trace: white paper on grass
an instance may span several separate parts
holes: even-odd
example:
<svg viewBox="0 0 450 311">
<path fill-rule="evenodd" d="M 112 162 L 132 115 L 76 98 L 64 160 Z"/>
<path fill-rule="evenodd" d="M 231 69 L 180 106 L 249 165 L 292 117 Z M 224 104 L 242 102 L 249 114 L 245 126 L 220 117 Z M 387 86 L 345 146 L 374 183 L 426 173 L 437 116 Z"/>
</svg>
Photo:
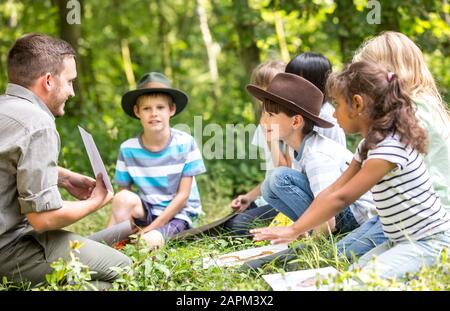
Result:
<svg viewBox="0 0 450 311">
<path fill-rule="evenodd" d="M 323 285 L 319 288 L 317 288 L 316 283 L 317 278 L 325 278 L 329 280 L 335 276 L 339 272 L 332 267 L 324 267 L 326 268 L 315 269 L 287 272 L 283 274 L 279 273 L 275 274 L 263 275 L 263 279 L 271 286 L 274 291 L 307 291 L 328 290 L 330 285 Z"/>
<path fill-rule="evenodd" d="M 93 139 L 92 135 L 82 128 L 83 127 L 78 126 L 81 136 L 91 164 L 93 170 L 96 177 L 100 173 L 102 173 L 103 180 L 107 190 L 114 192 L 113 188 L 101 157 Z"/>
<path fill-rule="evenodd" d="M 278 244 L 248 249 L 244 250 L 221 255 L 208 258 L 203 258 L 203 268 L 208 268 L 212 266 L 216 266 L 220 267 L 227 266 L 232 266 L 241 265 L 247 261 L 262 258 L 276 253 L 284 250 L 288 248 L 288 244 Z"/>
</svg>

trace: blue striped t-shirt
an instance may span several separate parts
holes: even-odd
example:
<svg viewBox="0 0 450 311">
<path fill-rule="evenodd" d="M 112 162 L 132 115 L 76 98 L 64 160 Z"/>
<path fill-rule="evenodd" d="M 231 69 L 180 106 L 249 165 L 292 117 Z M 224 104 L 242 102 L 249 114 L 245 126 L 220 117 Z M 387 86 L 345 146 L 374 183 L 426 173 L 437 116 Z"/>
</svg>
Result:
<svg viewBox="0 0 450 311">
<path fill-rule="evenodd" d="M 182 177 L 198 175 L 206 171 L 201 154 L 193 137 L 187 133 L 171 128 L 169 141 L 166 147 L 162 150 L 158 152 L 151 152 L 143 146 L 140 136 L 133 138 L 127 140 L 121 144 L 115 172 L 115 180 L 119 186 L 125 187 L 129 187 L 134 184 L 139 188 L 139 195 L 142 200 L 152 205 L 152 214 L 160 216 L 176 195 Z M 194 176 L 191 192 L 185 207 L 174 217 L 186 221 L 192 226 L 192 220 L 202 213 L 200 197 L 197 185 Z"/>
</svg>

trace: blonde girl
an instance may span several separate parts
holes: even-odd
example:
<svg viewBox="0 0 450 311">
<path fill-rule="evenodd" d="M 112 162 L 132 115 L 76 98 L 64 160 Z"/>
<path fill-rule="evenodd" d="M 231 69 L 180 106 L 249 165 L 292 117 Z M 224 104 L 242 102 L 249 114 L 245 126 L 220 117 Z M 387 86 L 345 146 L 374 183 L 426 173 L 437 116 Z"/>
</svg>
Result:
<svg viewBox="0 0 450 311">
<path fill-rule="evenodd" d="M 429 138 L 428 152 L 424 160 L 431 175 L 434 187 L 441 199 L 441 203 L 450 211 L 450 119 L 448 110 L 441 97 L 432 75 L 426 64 L 423 54 L 419 48 L 413 41 L 403 34 L 398 32 L 389 31 L 381 34 L 364 43 L 354 56 L 353 62 L 362 61 L 368 61 L 383 65 L 395 72 L 403 89 L 413 100 L 417 107 L 416 114 L 420 121 L 421 126 L 426 130 Z"/>
</svg>

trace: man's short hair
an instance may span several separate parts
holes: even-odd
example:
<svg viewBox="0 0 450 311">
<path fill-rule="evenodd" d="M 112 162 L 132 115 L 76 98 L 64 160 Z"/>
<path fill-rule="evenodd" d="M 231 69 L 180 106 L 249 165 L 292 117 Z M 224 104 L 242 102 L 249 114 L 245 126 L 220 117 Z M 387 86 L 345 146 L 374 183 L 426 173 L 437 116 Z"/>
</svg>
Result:
<svg viewBox="0 0 450 311">
<path fill-rule="evenodd" d="M 8 53 L 7 65 L 8 77 L 9 82 L 17 84 L 26 87 L 32 86 L 36 79 L 48 72 L 54 75 L 60 74 L 63 69 L 63 61 L 66 56 L 75 56 L 75 52 L 71 45 L 65 41 L 45 35 L 36 33 L 25 35 L 18 39 Z"/>
<path fill-rule="evenodd" d="M 136 106 L 137 104 L 139 108 L 139 104 L 142 103 L 146 102 L 147 100 L 151 98 L 155 98 L 159 97 L 164 98 L 167 102 L 169 106 L 170 110 L 171 109 L 175 107 L 175 104 L 172 97 L 168 94 L 167 93 L 157 92 L 158 93 L 154 93 L 144 94 L 138 97 L 136 101 Z"/>
</svg>

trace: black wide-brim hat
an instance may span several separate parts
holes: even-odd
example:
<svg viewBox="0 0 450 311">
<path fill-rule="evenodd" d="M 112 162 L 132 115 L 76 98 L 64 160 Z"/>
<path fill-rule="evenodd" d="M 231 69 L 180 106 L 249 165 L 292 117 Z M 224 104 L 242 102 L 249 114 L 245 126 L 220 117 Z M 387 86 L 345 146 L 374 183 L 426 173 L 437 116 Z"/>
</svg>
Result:
<svg viewBox="0 0 450 311">
<path fill-rule="evenodd" d="M 149 72 L 139 79 L 138 86 L 136 90 L 129 91 L 123 95 L 121 103 L 122 108 L 126 114 L 127 114 L 131 117 L 138 119 L 134 112 L 134 106 L 139 96 L 147 94 L 158 93 L 163 93 L 171 96 L 176 107 L 176 111 L 174 116 L 178 114 L 186 107 L 188 100 L 188 96 L 182 91 L 171 87 L 171 83 L 169 79 L 161 73 L 155 72 Z"/>
<path fill-rule="evenodd" d="M 274 77 L 265 90 L 255 85 L 249 84 L 246 88 L 249 93 L 261 101 L 263 101 L 267 99 L 283 106 L 298 113 L 304 117 L 310 120 L 316 125 L 323 128 L 330 128 L 334 126 L 334 124 L 319 117 L 323 101 L 323 94 L 317 87 L 307 80 L 297 75 L 288 73 L 279 73 Z"/>
</svg>

